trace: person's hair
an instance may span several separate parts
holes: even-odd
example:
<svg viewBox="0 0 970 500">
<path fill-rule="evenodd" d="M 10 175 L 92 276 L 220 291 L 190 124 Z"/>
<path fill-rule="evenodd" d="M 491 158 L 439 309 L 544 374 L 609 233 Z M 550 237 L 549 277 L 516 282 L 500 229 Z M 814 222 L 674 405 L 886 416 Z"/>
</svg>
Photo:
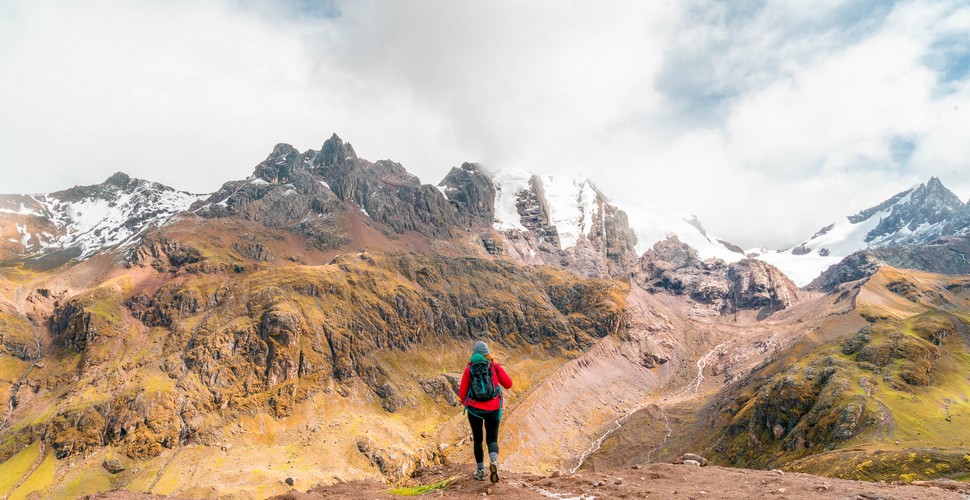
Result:
<svg viewBox="0 0 970 500">
<path fill-rule="evenodd" d="M 494 355 L 490 353 L 483 356 L 488 360 L 494 362 L 495 360 Z"/>
</svg>

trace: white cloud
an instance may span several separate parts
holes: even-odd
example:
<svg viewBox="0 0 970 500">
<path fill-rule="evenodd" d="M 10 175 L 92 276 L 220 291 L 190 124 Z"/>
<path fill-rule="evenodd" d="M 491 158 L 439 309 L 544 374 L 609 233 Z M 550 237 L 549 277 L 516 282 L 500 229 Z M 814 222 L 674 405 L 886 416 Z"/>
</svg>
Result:
<svg viewBox="0 0 970 500">
<path fill-rule="evenodd" d="M 299 2 L 84 2 L 22 0 L 0 4 L 0 192 L 37 192 L 100 181 L 118 169 L 192 191 L 213 191 L 222 181 L 247 175 L 278 141 L 315 149 L 333 131 L 352 142 L 362 157 L 396 159 L 427 182 L 435 182 L 461 161 L 481 161 L 493 167 L 524 167 L 544 173 L 586 173 L 620 204 L 652 202 L 682 213 L 696 213 L 711 232 L 746 246 L 784 246 L 798 242 L 832 220 L 875 203 L 934 174 L 965 199 L 970 192 L 970 96 L 965 71 L 953 81 L 940 75 L 962 52 L 949 50 L 970 32 L 970 8 L 960 1 L 912 1 L 891 5 L 857 1 L 770 2 L 760 6 L 710 0 L 678 2 L 568 2 L 336 1 L 330 17 L 301 11 Z"/>
</svg>

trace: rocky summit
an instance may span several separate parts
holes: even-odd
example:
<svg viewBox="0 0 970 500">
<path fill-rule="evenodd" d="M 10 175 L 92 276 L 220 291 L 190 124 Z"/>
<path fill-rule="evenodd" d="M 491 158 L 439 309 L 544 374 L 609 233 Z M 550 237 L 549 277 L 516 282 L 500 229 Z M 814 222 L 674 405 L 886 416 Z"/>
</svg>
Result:
<svg viewBox="0 0 970 500">
<path fill-rule="evenodd" d="M 216 193 L 195 195 L 119 173 L 99 184 L 44 194 L 0 196 L 0 395 L 0 494 L 10 497 L 114 497 L 249 498 L 382 497 L 425 491 L 447 495 L 528 497 L 678 495 L 742 498 L 757 494 L 876 498 L 965 495 L 970 474 L 970 286 L 966 268 L 968 208 L 935 178 L 822 230 L 798 247 L 781 252 L 745 252 L 705 231 L 697 219 L 617 206 L 588 179 L 496 170 L 469 161 L 453 167 L 438 184 L 425 184 L 395 161 L 362 159 L 351 145 L 334 134 L 315 151 L 280 144 L 243 179 L 226 182 Z M 504 395 L 499 485 L 472 481 L 470 434 L 457 389 L 473 343 L 484 339 L 515 383 Z"/>
</svg>

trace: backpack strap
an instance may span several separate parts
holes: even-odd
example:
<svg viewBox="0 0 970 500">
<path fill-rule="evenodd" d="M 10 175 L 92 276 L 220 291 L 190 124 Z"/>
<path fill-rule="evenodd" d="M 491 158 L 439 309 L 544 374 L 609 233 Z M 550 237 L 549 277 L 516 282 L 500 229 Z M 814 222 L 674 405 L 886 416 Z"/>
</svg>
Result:
<svg viewBox="0 0 970 500">
<path fill-rule="evenodd" d="M 466 392 L 466 399 L 464 403 L 464 407 L 462 415 L 464 415 L 468 410 L 469 403 L 471 390 L 470 383 L 470 369 L 471 363 L 469 362 L 466 368 L 469 374 L 469 386 Z"/>
</svg>

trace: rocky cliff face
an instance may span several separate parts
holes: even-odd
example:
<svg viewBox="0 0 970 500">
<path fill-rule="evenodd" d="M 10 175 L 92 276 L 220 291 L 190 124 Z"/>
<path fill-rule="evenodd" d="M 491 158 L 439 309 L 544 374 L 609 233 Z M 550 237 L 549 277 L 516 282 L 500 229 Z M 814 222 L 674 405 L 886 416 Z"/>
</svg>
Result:
<svg viewBox="0 0 970 500">
<path fill-rule="evenodd" d="M 479 165 L 470 163 L 464 163 L 459 167 L 453 168 L 438 185 L 448 199 L 465 219 L 465 223 L 481 230 L 490 228 L 495 216 L 495 204 L 496 190 L 491 177 L 485 173 Z"/>
<path fill-rule="evenodd" d="M 634 279 L 643 288 L 654 293 L 664 292 L 687 296 L 708 308 L 713 314 L 726 314 L 741 309 L 761 310 L 766 314 L 787 308 L 794 304 L 798 298 L 796 286 L 776 268 L 762 261 L 747 259 L 728 265 L 718 259 L 700 260 L 695 250 L 673 237 L 657 244 L 642 256 Z"/>
<path fill-rule="evenodd" d="M 353 242 L 352 219 L 362 215 L 366 223 L 390 236 L 413 232 L 435 240 L 463 239 L 493 255 L 509 256 L 525 263 L 538 263 L 563 267 L 590 277 L 619 276 L 628 272 L 636 261 L 636 237 L 624 212 L 607 201 L 604 195 L 587 181 L 576 183 L 530 176 L 520 185 L 503 185 L 502 179 L 469 162 L 451 170 L 436 188 L 422 183 L 397 163 L 384 160 L 373 163 L 359 158 L 350 145 L 333 135 L 319 151 L 299 152 L 287 144 L 278 145 L 267 159 L 257 166 L 251 179 L 227 183 L 219 191 L 192 207 L 195 212 L 205 217 L 239 217 L 295 232 L 315 242 L 318 249 L 336 249 Z"/>
</svg>

